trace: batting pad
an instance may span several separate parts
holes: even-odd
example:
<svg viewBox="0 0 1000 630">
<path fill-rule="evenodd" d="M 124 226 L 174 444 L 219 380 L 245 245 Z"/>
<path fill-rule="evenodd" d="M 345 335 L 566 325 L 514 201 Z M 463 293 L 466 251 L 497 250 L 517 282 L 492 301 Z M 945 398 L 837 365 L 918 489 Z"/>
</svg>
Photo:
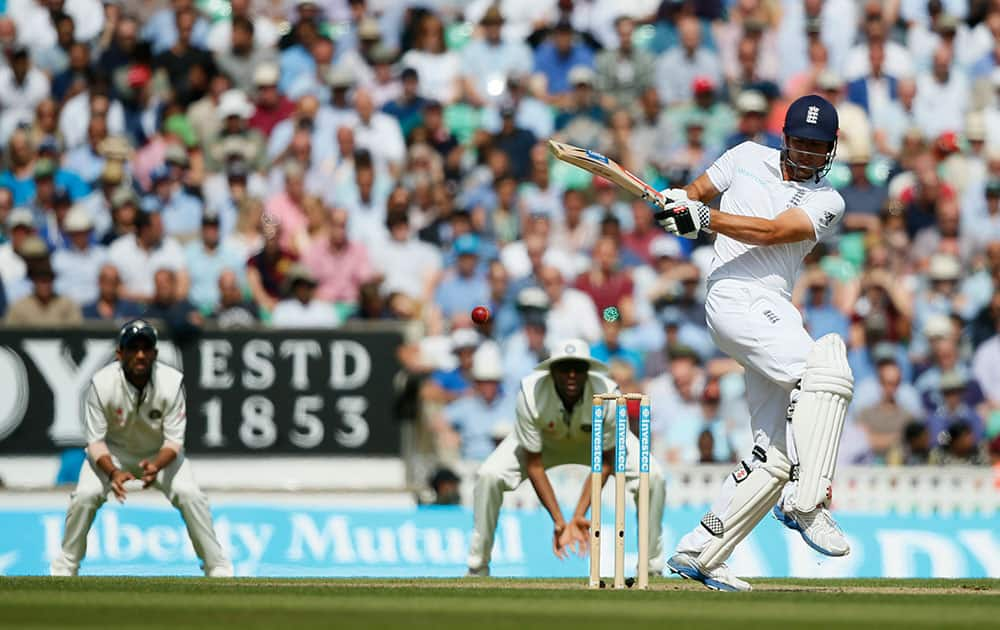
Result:
<svg viewBox="0 0 1000 630">
<path fill-rule="evenodd" d="M 743 460 L 726 484 L 735 482 L 735 488 L 727 505 L 717 513 L 708 512 L 700 524 L 712 534 L 712 538 L 700 552 L 697 559 L 700 565 L 707 571 L 713 570 L 725 561 L 738 543 L 744 539 L 756 525 L 772 508 L 780 497 L 782 489 L 789 479 L 791 464 L 782 452 L 771 446 L 766 453 L 766 459 L 756 462 L 753 469 Z"/>
<path fill-rule="evenodd" d="M 795 508 L 802 512 L 809 512 L 827 501 L 833 478 L 848 405 L 853 396 L 853 376 L 848 364 L 845 344 L 838 334 L 828 334 L 815 342 L 809 353 L 799 395 L 791 419 L 793 439 L 799 467 L 798 482 L 794 500 Z"/>
</svg>

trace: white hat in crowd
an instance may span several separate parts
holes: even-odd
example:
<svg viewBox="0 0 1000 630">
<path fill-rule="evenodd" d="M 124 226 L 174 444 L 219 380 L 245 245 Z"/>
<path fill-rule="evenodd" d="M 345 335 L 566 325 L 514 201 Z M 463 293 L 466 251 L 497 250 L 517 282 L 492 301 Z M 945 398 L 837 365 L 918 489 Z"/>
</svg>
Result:
<svg viewBox="0 0 1000 630">
<path fill-rule="evenodd" d="M 496 344 L 492 342 L 486 342 L 478 347 L 473 356 L 473 362 L 471 371 L 471 375 L 474 380 L 481 381 L 502 381 L 504 375 L 500 350 Z"/>
<path fill-rule="evenodd" d="M 92 230 L 94 226 L 90 213 L 82 206 L 76 203 L 68 212 L 63 222 L 63 230 L 68 233 L 79 232 L 84 232 Z"/>
<path fill-rule="evenodd" d="M 649 245 L 649 252 L 655 258 L 667 257 L 672 258 L 681 258 L 682 253 L 680 244 L 675 237 L 663 235 L 655 238 Z"/>
<path fill-rule="evenodd" d="M 480 342 L 480 336 L 476 331 L 470 328 L 460 328 L 453 331 L 450 336 L 452 350 L 456 351 L 467 348 L 476 348 Z"/>
<path fill-rule="evenodd" d="M 235 89 L 229 89 L 220 96 L 219 103 L 216 110 L 218 118 L 223 120 L 231 116 L 236 116 L 243 119 L 246 119 L 253 115 L 254 107 L 242 90 Z"/>
</svg>

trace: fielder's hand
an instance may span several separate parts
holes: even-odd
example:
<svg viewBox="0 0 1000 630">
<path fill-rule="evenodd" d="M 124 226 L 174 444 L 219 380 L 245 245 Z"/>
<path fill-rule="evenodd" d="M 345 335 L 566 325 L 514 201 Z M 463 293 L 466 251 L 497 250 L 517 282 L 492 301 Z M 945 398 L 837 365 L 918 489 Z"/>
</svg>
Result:
<svg viewBox="0 0 1000 630">
<path fill-rule="evenodd" d="M 111 486 L 116 498 L 120 503 L 124 503 L 126 496 L 126 491 L 124 486 L 125 482 L 136 479 L 133 474 L 119 469 L 114 471 L 111 476 Z"/>
<path fill-rule="evenodd" d="M 144 459 L 139 464 L 143 471 L 142 479 L 143 483 L 143 488 L 148 488 L 151 484 L 155 482 L 159 469 L 154 463 Z"/>
<path fill-rule="evenodd" d="M 568 552 L 573 552 L 582 557 L 586 555 L 589 544 L 589 534 L 590 520 L 583 517 L 575 517 L 569 522 L 564 529 L 559 541 L 562 548 Z"/>
</svg>

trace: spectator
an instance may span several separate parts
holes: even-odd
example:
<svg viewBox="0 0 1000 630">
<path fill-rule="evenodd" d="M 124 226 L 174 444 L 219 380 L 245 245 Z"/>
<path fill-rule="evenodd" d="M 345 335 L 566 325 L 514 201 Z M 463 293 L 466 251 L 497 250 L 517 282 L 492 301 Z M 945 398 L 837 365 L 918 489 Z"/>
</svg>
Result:
<svg viewBox="0 0 1000 630">
<path fill-rule="evenodd" d="M 220 240 L 220 216 L 213 212 L 205 212 L 201 219 L 201 239 L 190 242 L 185 248 L 185 259 L 191 280 L 190 299 L 197 309 L 203 313 L 210 313 L 217 307 L 220 297 L 219 290 L 219 279 L 222 273 L 227 270 L 236 272 L 239 278 L 243 277 L 244 259 L 239 251 L 227 242 Z"/>
<path fill-rule="evenodd" d="M 505 103 L 500 107 L 501 127 L 490 139 L 491 145 L 503 152 L 512 166 L 512 172 L 517 178 L 522 179 L 528 174 L 531 162 L 529 154 L 536 141 L 534 135 L 526 129 L 518 127 L 516 123 L 516 110 L 512 103 Z"/>
<path fill-rule="evenodd" d="M 835 105 L 837 109 L 840 128 L 838 134 L 838 145 L 846 147 L 849 153 L 865 153 L 870 152 L 872 134 L 869 116 L 863 108 L 847 100 L 846 96 L 844 79 L 838 74 L 832 71 L 826 71 L 817 76 L 816 83 L 819 94 Z"/>
<path fill-rule="evenodd" d="M 142 29 L 141 38 L 145 41 L 149 42 L 154 54 L 159 54 L 173 47 L 180 37 L 178 30 L 179 22 L 184 23 L 179 17 L 181 13 L 189 13 L 196 18 L 190 27 L 191 31 L 189 38 L 192 45 L 203 49 L 209 30 L 208 22 L 195 12 L 193 0 L 171 0 L 169 8 L 163 8 L 151 15 Z"/>
<path fill-rule="evenodd" d="M 263 14 L 254 15 L 252 0 L 230 0 L 230 11 L 228 16 L 220 16 L 212 22 L 211 26 L 207 33 L 205 43 L 207 49 L 215 53 L 223 52 L 230 46 L 237 22 L 241 20 L 251 20 L 252 32 L 253 37 L 251 45 L 256 49 L 265 50 L 276 48 L 279 37 L 278 27 L 269 15 Z"/>
<path fill-rule="evenodd" d="M 835 333 L 846 339 L 848 335 L 848 318 L 834 305 L 838 302 L 835 296 L 836 290 L 831 284 L 830 278 L 821 269 L 814 269 L 806 272 L 800 277 L 799 284 L 794 291 L 793 301 L 803 310 L 804 320 L 810 335 L 817 340 L 828 333 Z"/>
<path fill-rule="evenodd" d="M 171 269 L 165 268 L 156 271 L 154 275 L 154 293 L 143 314 L 147 318 L 162 320 L 170 332 L 172 338 L 179 343 L 183 343 L 191 339 L 199 333 L 204 323 L 204 318 L 188 300 L 180 296 L 178 289 L 178 273 Z"/>
<path fill-rule="evenodd" d="M 176 273 L 176 285 L 178 298 L 186 296 L 190 287 L 190 277 L 185 267 L 184 251 L 179 243 L 171 237 L 164 234 L 163 221 L 159 213 L 153 213 L 138 211 L 134 219 L 135 232 L 126 234 L 113 242 L 108 250 L 109 261 L 117 267 L 123 283 L 122 296 L 126 299 L 138 302 L 150 302 L 154 293 L 154 273 L 160 269 L 169 269 Z"/>
<path fill-rule="evenodd" d="M 257 326 L 259 318 L 258 310 L 255 304 L 245 298 L 236 272 L 230 269 L 223 269 L 219 275 L 218 282 L 219 301 L 217 307 L 210 317 L 222 330 L 253 328 Z"/>
<path fill-rule="evenodd" d="M 946 316 L 936 316 L 929 320 L 924 330 L 924 334 L 929 341 L 930 347 L 930 365 L 914 380 L 914 385 L 920 394 L 926 410 L 931 413 L 943 404 L 940 382 L 943 375 L 950 372 L 956 372 L 969 381 L 969 368 L 960 356 L 953 325 Z M 975 404 L 982 400 L 977 396 L 978 388 L 970 388 L 968 402 Z"/>
<path fill-rule="evenodd" d="M 358 116 L 358 121 L 354 129 L 355 141 L 358 147 L 368 150 L 377 163 L 387 165 L 391 174 L 397 176 L 401 173 L 406 151 L 405 143 L 398 121 L 390 115 L 376 110 L 370 90 L 359 88 L 354 94 L 354 106 Z"/>
<path fill-rule="evenodd" d="M 547 330 L 546 319 L 547 299 L 541 289 L 534 287 L 523 290 L 518 296 L 517 305 L 520 316 L 520 327 L 503 342 L 504 390 L 508 392 L 516 391 L 521 379 L 529 373 L 537 363 L 548 358 L 549 352 L 546 344 Z M 532 295 L 539 301 L 531 303 Z"/>
<path fill-rule="evenodd" d="M 84 306 L 82 310 L 82 317 L 87 320 L 94 320 L 125 321 L 142 316 L 143 308 L 136 303 L 120 298 L 121 282 L 118 270 L 113 264 L 107 263 L 100 268 L 97 281 L 97 300 Z"/>
<path fill-rule="evenodd" d="M 563 216 L 561 221 L 552 226 L 552 235 L 549 243 L 552 248 L 575 254 L 581 254 L 589 251 L 593 248 L 597 238 L 598 225 L 585 219 L 586 197 L 582 190 L 574 188 L 569 188 L 564 191 L 562 196 Z M 662 232 L 657 225 L 656 230 Z"/>
<path fill-rule="evenodd" d="M 281 246 L 282 227 L 280 223 L 271 223 L 265 214 L 263 246 L 258 253 L 250 257 L 247 263 L 247 279 L 254 302 L 267 312 L 271 312 L 276 306 L 283 293 L 287 280 L 288 271 L 298 259 L 296 255 Z"/>
<path fill-rule="evenodd" d="M 280 71 L 279 67 L 274 62 L 265 62 L 256 66 L 253 73 L 253 87 L 257 90 L 254 102 L 254 112 L 247 123 L 249 127 L 256 130 L 265 137 L 269 137 L 272 131 L 278 124 L 291 116 L 295 110 L 295 104 L 278 90 Z"/>
<path fill-rule="evenodd" d="M 46 256 L 29 266 L 27 274 L 33 286 L 33 290 L 31 294 L 13 303 L 7 311 L 4 322 L 8 326 L 55 328 L 72 327 L 80 324 L 82 320 L 80 307 L 73 301 L 56 293 L 54 289 L 55 276 Z M 44 244 L 39 245 L 44 248 Z"/>
<path fill-rule="evenodd" d="M 621 319 L 603 319 L 601 324 L 602 328 L 602 339 L 591 346 L 591 353 L 592 357 L 605 363 L 609 363 L 614 360 L 626 362 L 632 368 L 637 378 L 642 378 L 643 363 L 641 355 L 634 350 L 623 346 L 620 337 L 623 325 Z"/>
<path fill-rule="evenodd" d="M 864 430 L 867 440 L 869 463 L 886 463 L 899 456 L 892 451 L 899 449 L 904 429 L 909 423 L 921 419 L 905 407 L 900 395 L 901 372 L 893 359 L 880 357 L 878 365 L 877 379 L 879 392 L 877 402 L 873 401 L 871 405 L 859 408 L 855 422 Z"/>
<path fill-rule="evenodd" d="M 0 244 L 0 275 L 6 288 L 6 299 L 11 303 L 28 292 L 24 291 L 20 296 L 13 293 L 18 285 L 22 284 L 26 276 L 27 269 L 24 260 L 19 253 L 28 239 L 33 237 L 36 233 L 33 214 L 26 208 L 14 208 L 7 217 L 6 225 L 9 241 Z"/>
<path fill-rule="evenodd" d="M 886 74 L 884 65 L 886 55 L 884 41 L 874 41 L 869 43 L 868 49 L 870 66 L 866 75 L 848 82 L 846 88 L 847 100 L 861 107 L 870 117 L 875 118 L 875 112 L 881 111 L 888 107 L 890 102 L 897 99 L 897 78 Z"/>
<path fill-rule="evenodd" d="M 951 425 L 938 437 L 938 446 L 931 451 L 929 459 L 929 464 L 940 465 L 988 465 L 990 462 L 985 443 L 977 443 L 975 436 L 971 428 L 963 422 L 959 421 Z"/>
<path fill-rule="evenodd" d="M 603 147 L 609 143 L 606 127 L 610 119 L 593 88 L 595 77 L 593 70 L 585 66 L 578 66 L 570 70 L 568 80 L 573 89 L 565 96 L 566 104 L 562 106 L 555 118 L 555 129 L 566 142 L 580 146 L 594 146 Z M 626 154 L 626 159 L 631 157 Z"/>
<path fill-rule="evenodd" d="M 328 237 L 324 240 L 318 240 L 303 254 L 302 262 L 318 284 L 316 295 L 320 300 L 353 306 L 357 304 L 360 286 L 371 278 L 373 272 L 369 259 L 368 250 L 362 242 L 348 240 L 348 213 L 342 209 L 334 209 L 329 213 L 328 226 Z"/>
<path fill-rule="evenodd" d="M 199 19 L 196 12 L 193 8 L 185 8 L 174 12 L 174 26 L 176 38 L 171 45 L 166 47 L 161 51 L 154 50 L 153 68 L 165 71 L 170 84 L 178 93 L 186 93 L 191 89 L 190 78 L 191 67 L 212 64 L 211 55 L 203 49 L 201 40 L 196 44 L 193 38 L 196 25 Z"/>
<path fill-rule="evenodd" d="M 847 162 L 850 170 L 850 182 L 839 191 L 845 201 L 846 214 L 844 218 L 844 230 L 863 230 L 874 232 L 878 227 L 878 217 L 885 205 L 888 193 L 887 189 L 884 185 L 872 183 L 868 175 L 868 170 L 871 157 L 869 153 L 865 151 L 839 156 Z"/>
<path fill-rule="evenodd" d="M 697 19 L 690 17 L 685 17 L 676 22 L 681 45 L 665 52 L 657 61 L 656 85 L 659 92 L 660 99 L 669 106 L 682 104 L 691 100 L 693 82 L 698 77 L 702 77 L 717 85 L 722 79 L 722 70 L 720 61 L 714 52 L 703 45 L 700 25 Z"/>
<path fill-rule="evenodd" d="M 537 75 L 521 75 L 513 74 L 508 76 L 505 97 L 496 100 L 483 109 L 482 128 L 494 134 L 502 126 L 499 107 L 505 104 L 513 106 L 515 113 L 515 126 L 529 131 L 537 138 L 545 138 L 551 136 L 554 130 L 554 112 L 539 96 L 537 86 L 539 82 Z"/>
<path fill-rule="evenodd" d="M 567 20 L 561 20 L 555 26 L 550 37 L 536 48 L 534 55 L 534 72 L 545 76 L 547 96 L 556 103 L 564 102 L 564 98 L 572 86 L 568 75 L 573 67 L 594 68 L 594 54 L 591 48 L 582 42 L 576 41 L 573 25 Z"/>
<path fill-rule="evenodd" d="M 389 202 L 390 208 L 386 222 L 389 235 L 389 239 L 379 247 L 379 255 L 372 258 L 373 267 L 384 279 L 384 284 L 389 290 L 401 292 L 419 301 L 428 302 L 433 296 L 433 286 L 442 266 L 441 253 L 432 246 L 415 237 L 411 229 L 409 217 L 405 208 L 408 195 L 404 189 L 398 189 L 391 194 Z"/>
<path fill-rule="evenodd" d="M 55 289 L 58 294 L 68 297 L 81 306 L 91 303 L 98 299 L 98 279 L 100 270 L 108 260 L 108 253 L 106 247 L 94 244 L 93 233 L 93 222 L 87 210 L 78 203 L 67 214 L 63 222 L 62 228 L 68 239 L 68 246 L 55 251 L 52 256 L 52 266 L 56 275 Z"/>
<path fill-rule="evenodd" d="M 332 303 L 315 299 L 317 283 L 307 268 L 300 264 L 296 264 L 288 272 L 286 278 L 289 297 L 278 302 L 271 313 L 271 325 L 276 328 L 335 328 L 342 322 Z"/>
<path fill-rule="evenodd" d="M 247 93 L 251 92 L 256 83 L 255 78 L 258 68 L 268 66 L 276 61 L 273 49 L 255 46 L 255 23 L 247 16 L 234 16 L 231 21 L 231 35 L 228 46 L 214 51 L 214 60 L 221 71 L 226 73 L 233 81 L 233 87 Z"/>
<path fill-rule="evenodd" d="M 445 318 L 449 319 L 458 314 L 468 314 L 476 306 L 486 303 L 488 296 L 488 287 L 480 266 L 479 250 L 480 246 L 479 236 L 467 234 L 457 239 L 454 244 L 454 252 L 457 256 L 454 270 L 446 270 L 436 290 L 435 301 Z"/>
<path fill-rule="evenodd" d="M 514 416 L 514 400 L 505 394 L 500 385 L 504 376 L 499 349 L 492 342 L 482 343 L 474 352 L 470 373 L 472 380 L 471 393 L 448 404 L 436 422 L 436 429 L 440 450 L 445 453 L 459 451 L 462 460 L 483 461 L 494 449 L 492 435 L 498 425 L 511 423 Z"/>
<path fill-rule="evenodd" d="M 916 121 L 925 135 L 932 138 L 944 132 L 961 130 L 964 126 L 964 118 L 968 107 L 969 87 L 967 79 L 963 72 L 953 67 L 954 53 L 948 46 L 941 46 L 934 53 L 931 71 L 922 73 L 917 76 L 917 94 L 914 106 L 916 111 Z"/>
<path fill-rule="evenodd" d="M 544 265 L 538 275 L 538 281 L 548 297 L 549 307 L 546 319 L 546 328 L 548 340 L 554 341 L 570 338 L 584 339 L 590 343 L 596 342 L 600 336 L 600 325 L 597 314 L 597 310 L 591 298 L 585 293 L 575 288 L 567 287 L 561 272 L 554 267 Z"/>
<path fill-rule="evenodd" d="M 461 93 L 461 60 L 457 54 L 446 49 L 444 37 L 444 27 L 440 19 L 432 13 L 426 13 L 419 21 L 413 47 L 402 56 L 400 63 L 403 67 L 410 67 L 416 70 L 420 80 L 420 94 L 425 98 L 439 100 L 446 105 L 456 101 Z"/>
<path fill-rule="evenodd" d="M 421 96 L 419 75 L 417 71 L 411 67 L 403 68 L 400 76 L 401 82 L 401 94 L 383 106 L 383 111 L 397 119 L 404 137 L 409 137 L 411 131 L 421 123 L 421 114 L 431 101 Z"/>
<path fill-rule="evenodd" d="M 697 459 L 697 435 L 701 432 L 704 420 L 701 409 L 701 396 L 705 386 L 705 376 L 696 353 L 691 348 L 675 345 L 668 347 L 669 371 L 648 381 L 645 390 L 650 397 L 656 447 L 656 457 L 663 461 L 674 464 L 683 463 L 695 463 Z"/>
<path fill-rule="evenodd" d="M 626 107 L 637 101 L 643 92 L 654 85 L 655 59 L 650 53 L 633 45 L 635 24 L 633 19 L 626 15 L 620 15 L 613 20 L 617 38 L 617 49 L 604 51 L 598 54 L 596 60 L 596 87 L 602 99 L 604 107 L 609 110 L 621 107 Z"/>
<path fill-rule="evenodd" d="M 450 403 L 464 396 L 468 393 L 473 381 L 472 372 L 474 355 L 481 342 L 480 335 L 470 328 L 457 328 L 451 332 L 449 340 L 454 359 L 451 364 L 434 371 L 429 380 L 425 382 L 421 397 L 430 402 L 445 403 Z"/>
<path fill-rule="evenodd" d="M 661 169 L 668 181 L 675 182 L 690 181 L 708 169 L 719 155 L 719 148 L 706 145 L 705 136 L 706 121 L 697 116 L 690 116 L 684 121 L 683 140 L 666 153 L 662 160 Z"/>
<path fill-rule="evenodd" d="M 596 308 L 595 316 L 604 312 L 605 308 L 616 307 L 621 315 L 624 324 L 630 327 L 635 317 L 635 310 L 633 298 L 634 286 L 629 273 L 621 268 L 618 246 L 613 240 L 607 237 L 603 237 L 597 240 L 592 253 L 593 265 L 591 269 L 578 277 L 573 287 L 588 295 Z"/>
<path fill-rule="evenodd" d="M 926 425 L 920 422 L 915 421 L 908 424 L 904 429 L 904 439 L 901 464 L 906 465 L 928 465 L 931 451 L 931 437 Z"/>
<path fill-rule="evenodd" d="M 461 503 L 460 488 L 460 478 L 449 468 L 442 467 L 437 469 L 429 481 L 430 488 L 433 493 L 432 505 L 457 505 Z"/>
<path fill-rule="evenodd" d="M 956 371 L 949 371 L 941 374 L 939 381 L 937 397 L 941 402 L 927 419 L 928 427 L 932 435 L 939 435 L 949 427 L 957 423 L 965 425 L 972 432 L 974 439 L 979 440 L 984 436 L 984 422 L 973 406 L 969 405 L 966 401 L 970 397 L 968 391 L 969 381 L 963 373 Z"/>
<path fill-rule="evenodd" d="M 9 63 L 0 68 L 0 124 L 0 138 L 8 138 L 12 130 L 21 123 L 30 123 L 34 117 L 34 111 L 40 102 L 50 95 L 50 81 L 43 71 L 32 64 L 29 50 L 23 46 L 16 46 L 9 53 Z"/>
<path fill-rule="evenodd" d="M 473 105 L 482 106 L 503 96 L 503 91 L 510 76 L 528 74 L 532 68 L 532 58 L 530 49 L 523 42 L 515 40 L 506 40 L 502 37 L 503 17 L 497 5 L 491 5 L 480 19 L 483 37 L 474 39 L 466 44 L 461 53 L 463 87 L 466 96 Z"/>
<path fill-rule="evenodd" d="M 242 90 L 230 89 L 221 94 L 216 109 L 216 115 L 221 124 L 217 135 L 207 143 L 206 164 L 210 169 L 218 169 L 225 159 L 222 151 L 227 142 L 239 141 L 245 148 L 244 158 L 255 168 L 261 168 L 264 164 L 266 153 L 266 143 L 260 132 L 249 125 L 250 118 L 254 112 L 254 107 Z"/>
<path fill-rule="evenodd" d="M 143 207 L 147 209 L 156 209 L 162 218 L 165 234 L 182 242 L 187 242 L 195 238 L 198 232 L 203 210 L 203 200 L 187 191 L 184 181 L 184 175 L 190 165 L 186 150 L 177 145 L 169 145 L 166 154 L 166 164 L 153 170 L 150 175 L 152 184 L 151 193 L 143 198 Z"/>
<path fill-rule="evenodd" d="M 766 99 L 760 92 L 752 91 L 745 91 L 739 95 L 736 101 L 736 107 L 739 113 L 736 133 L 731 134 L 725 141 L 725 148 L 731 148 L 747 141 L 756 142 L 772 148 L 780 148 L 782 143 L 780 138 L 766 129 L 766 117 L 769 110 Z"/>
</svg>

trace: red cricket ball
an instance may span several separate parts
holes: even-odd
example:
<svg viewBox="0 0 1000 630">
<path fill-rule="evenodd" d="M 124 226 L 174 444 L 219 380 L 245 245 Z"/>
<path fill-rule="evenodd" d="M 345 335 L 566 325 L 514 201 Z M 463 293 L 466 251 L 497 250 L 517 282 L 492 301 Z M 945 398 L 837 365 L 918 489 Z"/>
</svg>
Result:
<svg viewBox="0 0 1000 630">
<path fill-rule="evenodd" d="M 488 320 L 490 316 L 490 312 L 488 308 L 484 306 L 477 306 L 472 310 L 471 314 L 471 318 L 475 323 L 479 324 L 483 324 Z"/>
</svg>

